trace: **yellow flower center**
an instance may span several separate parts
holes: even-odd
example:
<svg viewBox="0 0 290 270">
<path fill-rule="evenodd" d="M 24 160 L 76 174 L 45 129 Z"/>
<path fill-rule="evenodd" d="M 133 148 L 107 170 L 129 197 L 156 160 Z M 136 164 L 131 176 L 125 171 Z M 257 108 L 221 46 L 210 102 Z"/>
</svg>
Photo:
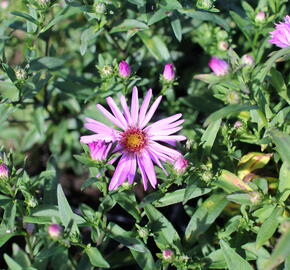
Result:
<svg viewBox="0 0 290 270">
<path fill-rule="evenodd" d="M 142 150 L 145 146 L 147 142 L 146 135 L 143 131 L 137 128 L 131 128 L 127 130 L 122 134 L 122 138 L 120 142 L 123 147 L 129 152 L 138 152 Z"/>
<path fill-rule="evenodd" d="M 131 148 L 135 148 L 140 146 L 142 144 L 143 140 L 144 139 L 142 135 L 137 133 L 132 133 L 134 134 L 129 134 L 127 137 L 127 146 Z"/>
</svg>

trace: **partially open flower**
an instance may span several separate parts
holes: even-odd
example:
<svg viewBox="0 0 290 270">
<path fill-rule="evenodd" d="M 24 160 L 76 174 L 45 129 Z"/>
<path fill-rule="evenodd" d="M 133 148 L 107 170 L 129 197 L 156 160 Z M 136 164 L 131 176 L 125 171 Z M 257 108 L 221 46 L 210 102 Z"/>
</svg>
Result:
<svg viewBox="0 0 290 270">
<path fill-rule="evenodd" d="M 209 62 L 208 64 L 209 66 L 212 70 L 217 76 L 223 76 L 229 73 L 229 64 L 225 61 L 216 57 L 212 57 Z"/>
<path fill-rule="evenodd" d="M 102 161 L 107 159 L 107 156 L 111 148 L 112 144 L 113 143 L 105 143 L 107 142 L 100 140 L 96 140 L 98 141 L 95 141 L 88 143 L 88 145 L 90 149 L 90 154 L 92 159 L 98 161 Z M 88 121 L 89 121 L 88 117 L 87 120 Z"/>
<path fill-rule="evenodd" d="M 48 226 L 48 233 L 50 236 L 51 237 L 54 239 L 56 239 L 60 237 L 62 233 L 62 227 L 60 225 L 56 224 L 52 224 Z"/>
<path fill-rule="evenodd" d="M 131 74 L 131 69 L 129 65 L 126 61 L 122 60 L 119 64 L 119 75 L 122 77 L 129 77 Z"/>
<path fill-rule="evenodd" d="M 183 174 L 186 170 L 188 166 L 188 161 L 183 157 L 181 156 L 177 158 L 174 164 L 174 169 L 177 174 Z"/>
<path fill-rule="evenodd" d="M 255 18 L 255 22 L 264 22 L 265 20 L 265 12 L 261 11 L 259 12 L 258 12 Z"/>
<path fill-rule="evenodd" d="M 279 47 L 282 48 L 290 46 L 290 17 L 288 14 L 284 19 L 285 22 L 281 22 L 277 24 L 275 24 L 276 26 L 275 30 L 271 32 L 270 31 L 271 36 L 271 40 L 268 41 L 273 44 L 274 44 Z"/>
<path fill-rule="evenodd" d="M 175 74 L 174 69 L 172 64 L 166 64 L 164 68 L 163 75 L 163 77 L 166 81 L 170 81 L 174 80 Z"/>
<path fill-rule="evenodd" d="M 241 61 L 243 65 L 248 66 L 254 65 L 254 60 L 253 56 L 246 54 L 242 56 Z"/>
<path fill-rule="evenodd" d="M 174 256 L 174 252 L 170 249 L 165 249 L 164 251 L 163 249 L 162 255 L 163 259 L 167 261 L 168 261 L 172 260 Z"/>
<path fill-rule="evenodd" d="M 5 163 L 1 163 L 0 166 L 0 179 L 7 179 L 9 175 L 9 170 Z"/>
</svg>

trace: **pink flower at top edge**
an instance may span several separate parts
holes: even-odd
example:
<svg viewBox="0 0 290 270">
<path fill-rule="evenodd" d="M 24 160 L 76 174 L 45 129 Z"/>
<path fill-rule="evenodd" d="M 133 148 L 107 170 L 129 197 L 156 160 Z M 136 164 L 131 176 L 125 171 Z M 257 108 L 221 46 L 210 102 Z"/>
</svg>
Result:
<svg viewBox="0 0 290 270">
<path fill-rule="evenodd" d="M 81 137 L 80 141 L 87 144 L 101 140 L 108 144 L 113 143 L 117 143 L 112 152 L 117 154 L 117 158 L 113 159 L 112 163 L 119 159 L 118 165 L 110 182 L 109 189 L 113 190 L 120 186 L 124 181 L 128 180 L 129 184 L 133 183 L 138 167 L 140 171 L 145 191 L 149 182 L 154 189 L 157 184 L 157 179 L 154 164 L 158 165 L 167 175 L 162 163 L 167 161 L 174 165 L 176 159 L 182 154 L 171 147 L 174 143 L 187 139 L 183 136 L 179 135 L 172 135 L 182 129 L 181 124 L 185 121 L 181 117 L 180 113 L 149 124 L 163 96 L 159 96 L 150 107 L 149 104 L 152 97 L 152 89 L 148 91 L 141 106 L 139 106 L 138 93 L 137 87 L 134 87 L 132 95 L 131 108 L 128 107 L 125 97 L 121 96 L 120 100 L 122 112 L 117 106 L 113 99 L 109 96 L 106 100 L 112 112 L 107 111 L 102 105 L 97 104 L 97 109 L 118 128 L 113 128 L 90 118 L 86 118 L 85 128 L 92 131 L 96 134 Z"/>
<path fill-rule="evenodd" d="M 212 70 L 217 76 L 221 76 L 225 75 L 229 73 L 229 64 L 225 61 L 216 57 L 212 57 L 209 62 L 208 64 L 209 66 Z"/>
<path fill-rule="evenodd" d="M 290 16 L 288 15 L 284 18 L 284 22 L 281 22 L 277 24 L 275 24 L 276 26 L 274 31 L 270 32 L 271 38 L 269 41 L 269 43 L 271 43 L 281 48 L 284 48 L 290 46 Z"/>
<path fill-rule="evenodd" d="M 163 78 L 168 81 L 172 81 L 174 79 L 175 75 L 174 69 L 172 64 L 166 64 L 164 68 L 163 74 Z"/>
</svg>

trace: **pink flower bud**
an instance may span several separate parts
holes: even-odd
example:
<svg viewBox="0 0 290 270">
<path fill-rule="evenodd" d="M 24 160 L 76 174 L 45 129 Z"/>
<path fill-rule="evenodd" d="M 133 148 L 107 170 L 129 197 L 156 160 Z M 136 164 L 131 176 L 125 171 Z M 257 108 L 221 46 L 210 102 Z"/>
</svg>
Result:
<svg viewBox="0 0 290 270">
<path fill-rule="evenodd" d="M 48 233 L 50 236 L 51 237 L 54 239 L 55 239 L 59 238 L 62 233 L 62 227 L 60 225 L 56 224 L 52 224 L 48 226 Z"/>
<path fill-rule="evenodd" d="M 188 166 L 188 162 L 185 158 L 181 156 L 182 157 L 178 157 L 175 161 L 174 166 L 174 170 L 179 174 L 183 174 L 186 170 Z"/>
<path fill-rule="evenodd" d="M 0 179 L 4 179 L 8 178 L 9 174 L 9 170 L 5 163 L 1 163 L 0 166 Z"/>
<path fill-rule="evenodd" d="M 285 22 L 281 22 L 277 24 L 274 31 L 270 32 L 271 36 L 271 40 L 269 40 L 269 42 L 281 48 L 284 48 L 290 46 L 290 17 L 288 14 L 284 19 Z"/>
<path fill-rule="evenodd" d="M 122 77 L 129 77 L 131 73 L 131 69 L 127 62 L 123 60 L 119 63 L 119 75 Z"/>
<path fill-rule="evenodd" d="M 225 75 L 229 73 L 229 64 L 225 61 L 216 57 L 212 57 L 209 62 L 208 64 L 209 66 L 212 70 L 217 76 L 221 76 Z"/>
<path fill-rule="evenodd" d="M 109 144 L 104 141 L 99 140 L 97 141 L 93 141 L 95 142 L 88 143 L 88 145 L 90 149 L 90 154 L 92 159 L 97 161 L 101 161 L 106 160 L 108 154 L 111 148 L 112 144 L 110 142 Z"/>
<path fill-rule="evenodd" d="M 234 124 L 234 128 L 239 128 L 244 124 L 240 121 L 236 121 Z"/>
<path fill-rule="evenodd" d="M 258 12 L 255 18 L 255 22 L 261 22 L 265 21 L 265 12 L 261 11 L 259 12 Z"/>
<path fill-rule="evenodd" d="M 170 249 L 165 249 L 164 251 L 163 249 L 162 256 L 164 260 L 171 260 L 174 256 L 174 252 Z"/>
<path fill-rule="evenodd" d="M 7 9 L 9 5 L 9 1 L 7 0 L 2 0 L 0 6 L 1 4 L 1 8 L 3 9 Z"/>
<path fill-rule="evenodd" d="M 254 65 L 254 58 L 250 55 L 246 54 L 242 56 L 241 61 L 243 65 L 249 66 Z"/>
<path fill-rule="evenodd" d="M 170 81 L 174 80 L 175 74 L 174 69 L 172 64 L 166 64 L 164 68 L 163 75 L 163 77 L 166 81 Z"/>
<path fill-rule="evenodd" d="M 220 41 L 218 45 L 219 49 L 222 51 L 226 51 L 227 50 L 229 46 L 228 42 L 224 41 Z"/>
</svg>

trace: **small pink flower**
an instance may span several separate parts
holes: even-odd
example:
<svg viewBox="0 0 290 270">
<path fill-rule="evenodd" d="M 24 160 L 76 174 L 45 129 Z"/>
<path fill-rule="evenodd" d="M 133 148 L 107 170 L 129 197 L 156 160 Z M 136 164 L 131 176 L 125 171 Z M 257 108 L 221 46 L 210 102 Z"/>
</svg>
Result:
<svg viewBox="0 0 290 270">
<path fill-rule="evenodd" d="M 122 77 L 129 77 L 131 74 L 131 69 L 129 65 L 126 61 L 122 60 L 119 64 L 119 75 Z"/>
<path fill-rule="evenodd" d="M 169 260 L 173 259 L 174 255 L 174 252 L 170 249 L 165 249 L 164 251 L 163 249 L 162 255 L 163 259 L 168 261 Z"/>
<path fill-rule="evenodd" d="M 209 66 L 212 70 L 217 76 L 221 76 L 225 75 L 229 73 L 229 64 L 225 61 L 216 57 L 212 57 L 209 62 L 208 64 Z"/>
<path fill-rule="evenodd" d="M 7 0 L 1 0 L 1 4 L 0 4 L 2 9 L 7 9 L 9 5 L 9 1 Z"/>
<path fill-rule="evenodd" d="M 284 48 L 290 46 L 290 17 L 288 14 L 284 19 L 285 22 L 281 22 L 277 24 L 275 24 L 276 26 L 274 31 L 270 32 L 271 36 L 271 40 L 269 40 L 269 42 L 281 48 Z"/>
<path fill-rule="evenodd" d="M 4 179 L 8 178 L 9 174 L 9 170 L 5 163 L 1 163 L 0 166 L 0 179 Z"/>
<path fill-rule="evenodd" d="M 183 174 L 186 170 L 188 166 L 188 161 L 186 159 L 181 156 L 177 158 L 174 164 L 174 170 L 179 174 Z"/>
<path fill-rule="evenodd" d="M 240 121 L 236 121 L 234 124 L 234 128 L 238 128 L 242 127 L 243 123 Z"/>
<path fill-rule="evenodd" d="M 101 140 L 96 140 L 98 141 L 95 141 L 88 143 L 88 145 L 90 149 L 90 154 L 92 159 L 98 161 L 102 161 L 107 159 L 107 157 L 112 145 L 112 143 L 107 144 L 106 142 Z M 90 120 L 88 119 L 87 119 L 88 121 Z"/>
<path fill-rule="evenodd" d="M 249 66 L 254 65 L 254 60 L 253 56 L 246 54 L 242 56 L 241 61 L 243 65 Z"/>
<path fill-rule="evenodd" d="M 219 49 L 222 51 L 226 51 L 227 50 L 229 46 L 228 42 L 224 41 L 220 41 L 218 45 Z"/>
<path fill-rule="evenodd" d="M 50 236 L 51 237 L 54 239 L 55 239 L 59 238 L 62 233 L 62 227 L 60 225 L 56 224 L 52 224 L 48 226 L 48 233 Z"/>
<path fill-rule="evenodd" d="M 106 99 L 111 111 L 111 113 L 101 105 L 97 103 L 97 109 L 110 121 L 116 126 L 114 127 L 108 126 L 95 120 L 88 118 L 86 120 L 85 127 L 96 134 L 81 137 L 80 142 L 88 144 L 100 140 L 104 141 L 107 145 L 110 143 L 116 145 L 112 152 L 116 155 L 114 159 L 110 160 L 111 164 L 118 160 L 119 161 L 109 186 L 109 190 L 113 190 L 128 180 L 129 184 L 133 183 L 139 167 L 145 191 L 149 182 L 154 189 L 157 184 L 157 179 L 154 164 L 158 165 L 167 175 L 167 173 L 162 164 L 164 162 L 176 163 L 174 157 L 178 157 L 182 155 L 171 146 L 178 141 L 182 141 L 186 139 L 184 136 L 174 134 L 183 128 L 180 125 L 185 121 L 181 119 L 182 114 L 178 114 L 159 120 L 154 123 L 149 123 L 162 99 L 161 95 L 149 106 L 152 96 L 152 90 L 150 89 L 145 96 L 143 103 L 139 105 L 138 92 L 137 87 L 133 87 L 131 106 L 130 110 L 124 96 L 121 96 L 120 100 L 122 112 L 110 96 Z"/>
<path fill-rule="evenodd" d="M 174 69 L 172 64 L 166 64 L 164 68 L 163 75 L 163 77 L 166 81 L 170 81 L 174 80 L 175 74 Z"/>
<path fill-rule="evenodd" d="M 258 12 L 255 18 L 256 23 L 257 22 L 261 22 L 265 21 L 265 12 L 261 11 L 259 12 Z"/>
</svg>

